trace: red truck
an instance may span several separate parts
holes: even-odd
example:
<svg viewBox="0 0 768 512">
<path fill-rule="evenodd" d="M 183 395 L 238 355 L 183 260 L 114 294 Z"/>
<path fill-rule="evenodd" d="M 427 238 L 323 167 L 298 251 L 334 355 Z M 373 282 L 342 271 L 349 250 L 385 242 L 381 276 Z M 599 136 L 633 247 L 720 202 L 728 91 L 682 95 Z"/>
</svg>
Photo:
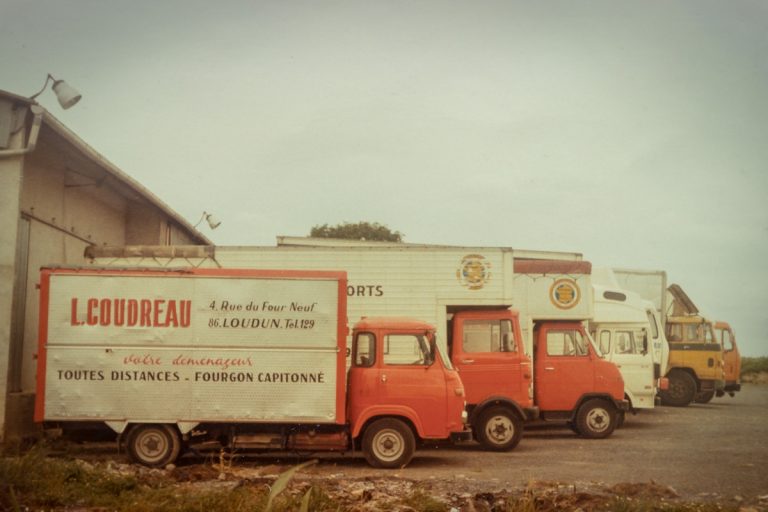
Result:
<svg viewBox="0 0 768 512">
<path fill-rule="evenodd" d="M 347 281 L 345 272 L 229 269 L 137 270 L 94 268 L 48 268 L 41 271 L 41 305 L 35 421 L 57 424 L 66 431 L 106 424 L 125 443 L 132 460 L 152 467 L 170 464 L 193 443 L 215 441 L 232 450 L 351 451 L 360 447 L 370 465 L 394 469 L 408 464 L 418 443 L 462 437 L 466 417 L 464 389 L 458 374 L 436 348 L 434 327 L 424 322 L 400 318 L 363 319 L 353 327 L 352 366 L 346 378 Z"/>
<path fill-rule="evenodd" d="M 543 321 L 535 323 L 534 332 L 533 365 L 524 352 L 518 312 L 511 309 L 460 311 L 454 313 L 449 330 L 449 349 L 453 363 L 459 371 L 467 393 L 469 420 L 474 436 L 484 447 L 494 450 L 510 450 L 520 442 L 525 421 L 544 420 L 558 420 L 566 422 L 583 437 L 600 438 L 609 436 L 617 426 L 619 413 L 628 409 L 622 378 L 617 367 L 599 356 L 581 322 L 569 321 Z"/>
</svg>

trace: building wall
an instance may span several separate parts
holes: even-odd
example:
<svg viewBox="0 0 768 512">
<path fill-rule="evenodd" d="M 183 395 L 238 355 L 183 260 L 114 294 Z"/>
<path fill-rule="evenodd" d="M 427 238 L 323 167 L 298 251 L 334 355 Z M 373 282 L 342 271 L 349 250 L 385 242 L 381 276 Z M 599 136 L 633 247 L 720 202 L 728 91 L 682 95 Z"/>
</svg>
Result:
<svg viewBox="0 0 768 512">
<path fill-rule="evenodd" d="M 6 363 L 9 359 L 12 349 L 11 344 L 13 313 L 15 304 L 14 285 L 16 278 L 16 261 L 20 188 L 23 160 L 17 156 L 12 158 L 0 158 L 0 440 L 6 429 L 8 386 Z M 24 141 L 21 133 L 17 134 L 6 144 L 10 148 L 22 147 Z M 6 109 L 9 116 L 10 109 Z"/>
<path fill-rule="evenodd" d="M 39 270 L 44 265 L 85 265 L 84 252 L 89 245 L 158 245 L 199 243 L 192 234 L 141 193 L 113 176 L 44 126 L 37 147 L 23 158 L 0 158 L 0 283 L 0 375 L 9 377 L 0 379 L 0 440 L 27 436 L 37 428 L 32 419 L 37 370 L 39 303 Z M 21 140 L 13 143 L 17 147 L 24 145 Z"/>
</svg>

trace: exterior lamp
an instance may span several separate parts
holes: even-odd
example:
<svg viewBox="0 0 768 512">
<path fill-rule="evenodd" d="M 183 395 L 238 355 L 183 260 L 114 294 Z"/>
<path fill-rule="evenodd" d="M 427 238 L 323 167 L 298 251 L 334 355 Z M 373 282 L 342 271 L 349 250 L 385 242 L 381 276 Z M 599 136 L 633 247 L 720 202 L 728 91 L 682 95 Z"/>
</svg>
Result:
<svg viewBox="0 0 768 512">
<path fill-rule="evenodd" d="M 213 230 L 217 228 L 221 223 L 221 221 L 211 214 L 204 211 L 200 219 L 194 226 L 195 228 L 205 219 L 208 224 L 210 229 Z"/>
<path fill-rule="evenodd" d="M 62 108 L 67 109 L 76 104 L 82 97 L 80 93 L 69 85 L 63 80 L 57 80 L 50 74 L 48 74 L 43 87 L 40 91 L 30 97 L 29 99 L 34 99 L 42 93 L 46 88 L 49 82 L 53 80 L 52 88 Z"/>
</svg>

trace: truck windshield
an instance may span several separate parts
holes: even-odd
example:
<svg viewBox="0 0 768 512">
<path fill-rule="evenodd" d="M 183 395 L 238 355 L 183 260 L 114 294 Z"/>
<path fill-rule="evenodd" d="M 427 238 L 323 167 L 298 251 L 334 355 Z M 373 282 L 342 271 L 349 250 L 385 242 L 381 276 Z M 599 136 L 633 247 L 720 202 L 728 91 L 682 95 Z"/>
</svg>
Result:
<svg viewBox="0 0 768 512">
<path fill-rule="evenodd" d="M 593 352 L 602 358 L 605 358 L 605 356 L 598 347 L 589 332 L 584 332 L 585 336 L 589 344 L 591 345 Z"/>
<path fill-rule="evenodd" d="M 435 345 L 442 361 L 443 365 L 450 370 L 454 370 L 451 362 L 450 357 L 448 357 L 443 343 L 437 342 Z"/>
</svg>

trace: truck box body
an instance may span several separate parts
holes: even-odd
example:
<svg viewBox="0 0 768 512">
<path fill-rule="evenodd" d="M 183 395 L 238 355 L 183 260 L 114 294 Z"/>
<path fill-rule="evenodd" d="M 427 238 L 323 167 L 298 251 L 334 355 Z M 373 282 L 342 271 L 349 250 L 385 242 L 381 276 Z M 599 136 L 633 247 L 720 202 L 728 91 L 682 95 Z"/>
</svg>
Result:
<svg viewBox="0 0 768 512">
<path fill-rule="evenodd" d="M 495 247 L 458 247 L 354 242 L 339 246 L 301 246 L 296 238 L 294 244 L 275 247 L 207 247 L 165 248 L 161 247 L 91 248 L 88 253 L 95 265 L 168 267 L 193 265 L 214 268 L 325 269 L 341 269 L 347 272 L 348 315 L 352 321 L 364 316 L 391 316 L 406 315 L 424 320 L 435 325 L 440 339 L 445 343 L 448 317 L 458 308 L 471 307 L 483 308 L 512 307 L 519 310 L 527 354 L 531 354 L 530 329 L 534 319 L 565 320 L 583 320 L 592 315 L 591 286 L 588 263 L 582 261 L 579 253 L 554 253 Z M 560 258 L 538 267 L 532 267 L 530 262 L 542 256 Z M 522 266 L 521 272 L 529 275 L 516 275 L 515 266 Z M 583 269 L 576 273 L 569 273 L 574 268 Z"/>
<path fill-rule="evenodd" d="M 162 423 L 241 422 L 344 423 L 346 315 L 346 283 L 341 272 L 321 272 L 196 270 L 186 271 L 143 270 L 139 271 L 46 269 L 42 273 L 41 314 L 44 327 L 40 337 L 36 420 L 101 420 L 115 425 L 118 432 L 129 418 Z"/>
</svg>

